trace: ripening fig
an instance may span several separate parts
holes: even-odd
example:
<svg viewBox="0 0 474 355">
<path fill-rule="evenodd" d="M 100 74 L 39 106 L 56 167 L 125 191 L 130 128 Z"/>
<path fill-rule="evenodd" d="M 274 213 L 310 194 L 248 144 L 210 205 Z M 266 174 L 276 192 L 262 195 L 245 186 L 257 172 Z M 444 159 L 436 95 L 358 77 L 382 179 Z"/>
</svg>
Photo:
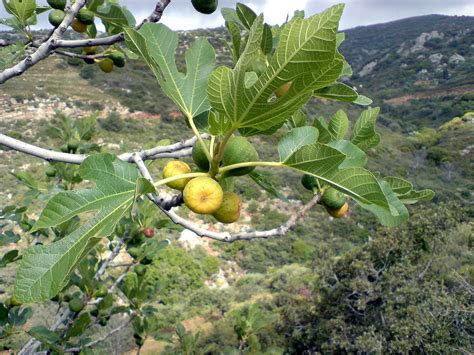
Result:
<svg viewBox="0 0 474 355">
<path fill-rule="evenodd" d="M 225 192 L 223 197 L 223 201 L 221 206 L 213 213 L 213 217 L 217 220 L 222 223 L 234 223 L 240 218 L 241 202 L 239 195 L 233 192 Z"/>
<path fill-rule="evenodd" d="M 199 170 L 204 171 L 209 171 L 210 165 L 209 166 L 209 161 L 200 141 L 196 141 L 192 149 L 192 157 L 194 162 L 199 169 Z M 209 152 L 210 146 L 210 142 L 208 141 L 204 141 L 205 145 Z"/>
<path fill-rule="evenodd" d="M 96 54 L 97 50 L 97 47 L 95 46 L 87 46 L 83 48 L 83 52 L 88 55 L 91 55 Z"/>
<path fill-rule="evenodd" d="M 99 67 L 104 73 L 108 73 L 112 72 L 114 65 L 114 64 L 112 60 L 108 58 L 103 58 L 105 59 L 101 59 L 98 63 Z"/>
<path fill-rule="evenodd" d="M 321 204 L 322 204 L 329 209 L 333 210 L 337 210 L 343 207 L 344 204 L 346 203 L 344 195 L 335 189 L 331 187 L 330 187 L 325 190 L 323 195 L 321 198 Z"/>
<path fill-rule="evenodd" d="M 222 162 L 222 166 L 228 166 L 241 163 L 250 162 L 254 162 L 259 160 L 259 156 L 257 152 L 253 146 L 246 138 L 241 136 L 240 136 L 230 138 L 226 146 L 225 147 Z M 251 167 L 245 167 L 231 170 L 224 173 L 222 177 L 235 176 L 240 176 L 248 174 L 256 168 L 253 166 Z"/>
<path fill-rule="evenodd" d="M 346 201 L 341 208 L 337 209 L 331 209 L 327 207 L 326 208 L 326 209 L 331 216 L 335 218 L 343 218 L 349 215 L 349 205 Z"/>
<path fill-rule="evenodd" d="M 198 177 L 191 180 L 186 186 L 183 192 L 184 201 L 187 207 L 192 211 L 198 214 L 212 214 L 217 211 L 222 204 L 224 194 L 222 189 L 218 182 L 209 177 Z"/>
<path fill-rule="evenodd" d="M 76 32 L 81 33 L 86 32 L 87 30 L 87 25 L 84 23 L 80 21 L 77 18 L 72 21 L 71 26 Z"/>
<path fill-rule="evenodd" d="M 191 0 L 191 2 L 194 8 L 199 12 L 205 14 L 212 14 L 217 8 L 218 4 L 218 0 Z"/>
<path fill-rule="evenodd" d="M 66 6 L 67 2 L 67 0 L 47 0 L 48 5 L 52 8 L 55 9 L 64 10 Z"/>
<path fill-rule="evenodd" d="M 283 96 L 290 90 L 292 83 L 291 81 L 284 84 L 275 91 L 275 95 L 278 97 L 282 97 Z"/>
<path fill-rule="evenodd" d="M 167 163 L 164 169 L 162 175 L 164 179 L 179 175 L 191 173 L 191 169 L 188 164 L 178 160 L 174 160 Z M 166 184 L 170 188 L 182 191 L 190 179 L 188 178 L 177 179 Z"/>
<path fill-rule="evenodd" d="M 94 14 L 89 10 L 85 8 L 81 8 L 76 16 L 77 20 L 78 20 L 84 24 L 87 25 L 92 25 L 94 22 Z"/>
<path fill-rule="evenodd" d="M 66 15 L 64 11 L 57 9 L 58 10 L 51 11 L 48 16 L 48 19 L 51 25 L 55 27 L 59 27 Z"/>
<path fill-rule="evenodd" d="M 84 304 L 82 300 L 78 298 L 74 298 L 69 301 L 69 308 L 72 312 L 77 313 L 81 311 L 84 307 Z"/>
</svg>

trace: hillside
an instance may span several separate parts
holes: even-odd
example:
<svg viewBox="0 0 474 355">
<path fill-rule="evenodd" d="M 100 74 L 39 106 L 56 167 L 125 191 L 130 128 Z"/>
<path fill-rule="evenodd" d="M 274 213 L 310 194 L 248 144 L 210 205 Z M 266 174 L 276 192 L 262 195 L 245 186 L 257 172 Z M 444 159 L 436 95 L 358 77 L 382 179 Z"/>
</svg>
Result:
<svg viewBox="0 0 474 355">
<path fill-rule="evenodd" d="M 202 331 L 198 346 L 217 352 L 236 343 L 235 311 L 257 303 L 261 310 L 261 319 L 276 313 L 278 320 L 257 333 L 261 352 L 272 347 L 286 347 L 286 353 L 364 352 L 451 353 L 450 341 L 469 352 L 472 341 L 463 331 L 469 327 L 473 291 L 462 282 L 472 282 L 472 215 L 474 183 L 474 39 L 474 17 L 455 17 L 432 15 L 347 30 L 341 50 L 353 67 L 354 75 L 346 80 L 382 108 L 378 129 L 384 144 L 369 152 L 372 170 L 387 175 L 397 174 L 413 181 L 416 187 L 433 188 L 438 194 L 433 202 L 410 208 L 412 219 L 406 225 L 393 229 L 380 226 L 372 216 L 351 203 L 351 218 L 333 220 L 320 205 L 310 212 L 305 220 L 283 238 L 229 244 L 208 242 L 169 227 L 155 210 L 145 207 L 146 220 L 156 224 L 157 239 L 170 239 L 173 243 L 154 260 L 146 276 L 159 287 L 150 303 L 160 307 L 156 329 L 140 353 L 156 354 L 165 348 L 175 325 L 181 322 L 192 332 Z M 0 91 L 0 132 L 57 150 L 64 143 L 47 128 L 59 111 L 74 119 L 97 114 L 98 122 L 92 141 L 86 142 L 97 150 L 115 153 L 143 148 L 144 142 L 152 146 L 166 137 L 174 142 L 192 135 L 173 103 L 164 96 L 146 64 L 129 60 L 124 68 L 107 75 L 80 60 L 52 56 L 21 77 L 10 80 Z M 287 221 L 289 210 L 312 197 L 300 184 L 301 175 L 282 170 L 267 176 L 289 200 L 272 198 L 247 178 L 238 179 L 235 187 L 245 201 L 241 220 L 228 228 L 272 228 Z M 44 175 L 47 163 L 0 147 L 0 165 L 3 169 L 0 210 L 7 205 L 32 201 L 28 189 L 7 171 L 28 172 L 48 187 L 56 182 Z M 227 40 L 226 31 L 220 29 L 180 32 L 179 67 L 184 65 L 184 51 L 197 36 L 208 37 L 216 49 L 219 63 L 228 62 L 229 54 L 222 42 Z M 357 106 L 313 99 L 306 110 L 311 120 L 322 115 L 328 119 L 340 108 L 346 109 L 353 122 L 362 109 Z M 102 353 L 133 353 L 132 330 L 127 328 L 92 351 Z M 286 132 L 284 127 L 275 137 L 252 137 L 262 159 L 277 158 L 276 142 Z M 11 266 L 1 273 L 0 292 L 10 291 L 15 269 Z M 52 319 L 52 309 L 48 303 L 35 310 L 34 324 Z M 16 349 L 25 339 L 25 334 L 19 334 L 11 341 L 0 334 L 0 347 Z M 91 324 L 88 335 L 103 334 L 123 320 L 113 315 L 107 329 Z M 42 201 L 36 200 L 24 216 L 32 219 L 48 196 L 43 194 Z M 150 167 L 151 173 L 159 177 L 163 163 L 159 161 Z M 124 251 L 123 262 L 128 263 L 131 257 Z M 163 353 L 181 353 L 176 348 Z M 202 221 L 212 228 L 209 217 Z M 7 249 L 0 244 L 0 256 Z M 282 352 L 268 350 L 268 355 Z"/>
</svg>

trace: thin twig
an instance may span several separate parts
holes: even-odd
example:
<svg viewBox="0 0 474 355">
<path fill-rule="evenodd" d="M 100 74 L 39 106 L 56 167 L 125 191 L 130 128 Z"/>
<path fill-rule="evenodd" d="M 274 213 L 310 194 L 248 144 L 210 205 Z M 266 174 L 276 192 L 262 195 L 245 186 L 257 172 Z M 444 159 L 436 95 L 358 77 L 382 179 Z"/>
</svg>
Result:
<svg viewBox="0 0 474 355">
<path fill-rule="evenodd" d="M 85 348 L 89 348 L 97 344 L 106 340 L 111 336 L 116 333 L 128 326 L 134 317 L 132 316 L 131 316 L 128 321 L 124 323 L 118 327 L 109 332 L 105 335 L 80 347 L 70 348 L 69 348 L 64 351 L 68 353 L 71 352 L 79 352 L 83 349 Z"/>
</svg>

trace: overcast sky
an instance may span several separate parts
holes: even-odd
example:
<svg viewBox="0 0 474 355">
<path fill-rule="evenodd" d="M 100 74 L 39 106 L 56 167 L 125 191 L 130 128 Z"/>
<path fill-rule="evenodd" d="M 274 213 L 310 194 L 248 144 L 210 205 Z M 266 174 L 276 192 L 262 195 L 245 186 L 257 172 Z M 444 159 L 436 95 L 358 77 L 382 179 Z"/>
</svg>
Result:
<svg viewBox="0 0 474 355">
<path fill-rule="evenodd" d="M 282 23 L 288 14 L 292 14 L 296 10 L 304 9 L 308 15 L 319 12 L 332 5 L 341 2 L 345 2 L 346 6 L 341 25 L 341 29 L 345 29 L 363 25 L 386 22 L 398 19 L 429 14 L 464 15 L 474 16 L 474 0 L 348 0 L 344 1 L 328 0 L 239 0 L 259 13 L 264 12 L 266 22 L 273 24 Z M 190 0 L 172 0 L 171 5 L 167 8 L 162 22 L 175 30 L 218 27 L 224 23 L 219 11 L 211 15 L 202 15 L 193 10 Z M 126 5 L 138 19 L 144 18 L 153 10 L 156 0 L 121 0 L 122 4 Z M 220 7 L 235 7 L 236 0 L 219 0 Z M 47 25 L 47 15 L 42 15 L 40 19 L 40 27 Z M 2 5 L 0 3 L 0 18 L 7 15 Z M 37 0 L 37 4 L 46 4 L 46 0 Z"/>
</svg>

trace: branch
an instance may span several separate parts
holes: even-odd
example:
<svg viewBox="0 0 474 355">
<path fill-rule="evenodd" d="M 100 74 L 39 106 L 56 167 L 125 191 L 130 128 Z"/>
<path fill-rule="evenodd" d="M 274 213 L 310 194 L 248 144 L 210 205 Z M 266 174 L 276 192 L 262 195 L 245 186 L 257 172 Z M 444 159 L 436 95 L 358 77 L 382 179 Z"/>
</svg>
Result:
<svg viewBox="0 0 474 355">
<path fill-rule="evenodd" d="M 80 352 L 82 349 L 91 347 L 101 342 L 106 340 L 112 335 L 118 332 L 128 326 L 134 317 L 132 316 L 131 316 L 128 321 L 124 323 L 118 327 L 109 332 L 105 335 L 80 347 L 70 348 L 66 349 L 65 352 L 67 353 L 72 352 L 70 353 Z"/>
<path fill-rule="evenodd" d="M 101 277 L 105 272 L 109 266 L 118 255 L 125 242 L 129 236 L 127 232 L 123 236 L 120 240 L 119 238 L 119 243 L 115 246 L 113 250 L 105 262 L 103 263 L 94 276 L 95 279 L 100 280 Z M 52 331 L 54 331 L 67 321 L 72 318 L 77 314 L 70 311 L 69 307 L 66 307 L 60 317 L 56 321 L 49 329 Z M 33 338 L 27 342 L 19 352 L 18 355 L 26 355 L 33 354 L 41 344 L 41 342 Z M 84 303 L 88 303 L 87 301 Z"/>
<path fill-rule="evenodd" d="M 0 84 L 2 84 L 13 77 L 21 75 L 27 70 L 42 60 L 48 57 L 52 51 L 56 48 L 56 42 L 61 40 L 63 35 L 72 22 L 74 18 L 81 8 L 85 6 L 86 0 L 77 0 L 72 6 L 67 8 L 67 12 L 65 17 L 61 24 L 53 32 L 49 39 L 40 45 L 36 52 L 28 56 L 16 65 L 1 72 L 0 73 Z"/>
<path fill-rule="evenodd" d="M 227 232 L 221 233 L 211 231 L 201 227 L 197 224 L 182 217 L 175 213 L 174 211 L 165 209 L 163 205 L 164 198 L 161 193 L 158 197 L 154 194 L 147 194 L 147 198 L 152 202 L 166 215 L 175 223 L 189 230 L 202 237 L 208 237 L 212 239 L 229 243 L 240 240 L 263 239 L 282 236 L 289 232 L 289 230 L 295 226 L 298 220 L 303 217 L 306 213 L 317 205 L 321 198 L 321 194 L 318 192 L 307 204 L 302 207 L 300 211 L 293 213 L 287 222 L 281 226 L 270 230 L 262 231 L 256 231 L 232 235 Z M 143 161 L 136 155 L 134 159 L 143 177 L 151 182 L 153 182 L 151 175 Z"/>
<path fill-rule="evenodd" d="M 73 48 L 91 46 L 109 46 L 116 43 L 124 41 L 126 35 L 122 32 L 111 36 L 91 39 L 71 40 L 64 40 L 63 35 L 72 22 L 77 13 L 85 4 L 87 0 L 77 0 L 68 10 L 65 18 L 59 27 L 52 32 L 51 36 L 40 44 L 37 51 L 23 60 L 19 63 L 12 67 L 0 72 L 0 84 L 4 83 L 8 80 L 14 77 L 22 74 L 40 61 L 46 58 L 58 48 Z M 134 28 L 138 30 L 147 22 L 156 22 L 160 21 L 166 7 L 170 4 L 171 0 L 158 0 L 153 13 Z"/>
<path fill-rule="evenodd" d="M 46 149 L 12 138 L 0 133 L 0 145 L 4 145 L 16 151 L 28 154 L 45 160 L 49 162 L 53 161 L 74 164 L 81 164 L 89 155 L 83 155 L 64 153 Z M 119 159 L 129 162 L 134 162 L 131 155 L 137 154 L 144 160 L 151 160 L 167 158 L 178 158 L 192 155 L 191 154 L 191 148 L 198 138 L 194 137 L 193 138 L 166 146 L 160 146 L 150 149 L 141 151 L 137 153 L 125 153 L 118 156 Z M 208 138 L 208 135 L 203 135 L 203 138 Z"/>
</svg>

